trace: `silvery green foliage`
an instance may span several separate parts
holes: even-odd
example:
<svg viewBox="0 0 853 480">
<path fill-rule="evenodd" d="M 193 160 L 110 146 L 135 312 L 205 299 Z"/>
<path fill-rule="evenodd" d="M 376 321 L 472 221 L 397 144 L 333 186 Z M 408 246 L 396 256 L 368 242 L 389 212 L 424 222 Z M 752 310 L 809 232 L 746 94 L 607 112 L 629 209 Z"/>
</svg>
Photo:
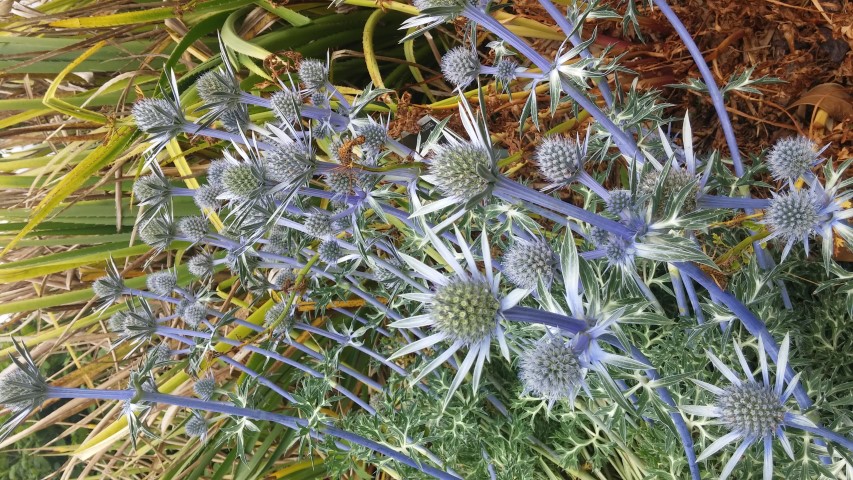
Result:
<svg viewBox="0 0 853 480">
<path fill-rule="evenodd" d="M 454 87 L 461 89 L 476 81 L 481 66 L 476 51 L 465 47 L 460 46 L 450 50 L 442 57 L 441 64 L 441 69 L 444 76 Z"/>
<path fill-rule="evenodd" d="M 233 67 L 208 72 L 196 85 L 208 111 L 200 125 L 187 121 L 175 101 L 143 101 L 133 109 L 140 127 L 158 145 L 185 131 L 229 140 L 192 191 L 164 176 L 153 153 L 134 189 L 135 203 L 146 206 L 137 228 L 139 239 L 159 250 L 178 251 L 167 270 L 148 274 L 145 291 L 109 263 L 106 276 L 91 286 L 104 305 L 121 310 L 105 320 L 118 343 L 149 352 L 133 373 L 124 411 L 133 437 L 144 432 L 154 403 L 139 400 L 164 384 L 158 369 L 185 368 L 196 381 L 185 408 L 186 435 L 211 440 L 205 448 L 228 448 L 242 459 L 252 454 L 248 434 L 261 431 L 272 416 L 285 415 L 303 450 L 322 453 L 327 476 L 348 477 L 370 464 L 399 478 L 662 478 L 747 477 L 777 464 L 830 477 L 845 470 L 851 443 L 843 428 L 849 402 L 839 390 L 853 375 L 845 356 L 847 309 L 830 309 L 822 299 L 850 296 L 847 272 L 831 259 L 834 238 L 851 238 L 847 164 L 827 163 L 823 172 L 812 172 L 821 153 L 805 140 L 789 140 L 738 179 L 721 152 L 699 152 L 687 119 L 670 135 L 657 92 L 630 91 L 599 103 L 591 87 L 622 67 L 588 53 L 592 38 L 577 27 L 554 59 L 534 58 L 532 45 L 506 35 L 492 43 L 494 67 L 481 67 L 475 50 L 452 45 L 441 64 L 446 79 L 457 88 L 493 76 L 507 93 L 548 86 L 553 105 L 544 112 L 525 102 L 526 117 L 534 120 L 571 102 L 589 111 L 604 102 L 608 112 L 569 135 L 530 130 L 523 138 L 542 138 L 520 153 L 525 169 L 490 132 L 490 103 L 480 96 L 477 110 L 460 97 L 458 115 L 415 140 L 416 152 L 388 132 L 394 117 L 371 114 L 389 91 L 369 87 L 353 99 L 330 83 L 328 61 L 303 59 L 296 78 L 258 96 L 241 90 Z M 482 3 L 417 0 L 421 14 L 405 22 L 417 34 L 460 15 L 477 24 L 473 34 L 496 28 Z M 25 385 L 32 403 L 19 403 L 13 388 L 0 389 L 0 398 L 26 417 L 51 391 L 29 367 L 4 385 Z M 598 4 L 568 7 L 564 20 L 576 24 L 616 15 Z M 824 264 L 789 252 L 792 244 L 823 237 Z M 785 186 L 767 186 L 757 175 L 766 165 Z M 217 430 L 208 430 L 204 405 L 215 406 Z M 798 460 L 772 458 L 774 444 Z M 186 210 L 179 197 L 191 197 L 199 212 Z M 219 367 L 215 383 L 202 367 Z M 744 185 L 760 198 L 741 198 Z M 808 185 L 798 189 L 793 172 Z M 545 181 L 549 195 L 534 189 Z M 815 391 L 827 397 L 812 405 Z"/>
</svg>

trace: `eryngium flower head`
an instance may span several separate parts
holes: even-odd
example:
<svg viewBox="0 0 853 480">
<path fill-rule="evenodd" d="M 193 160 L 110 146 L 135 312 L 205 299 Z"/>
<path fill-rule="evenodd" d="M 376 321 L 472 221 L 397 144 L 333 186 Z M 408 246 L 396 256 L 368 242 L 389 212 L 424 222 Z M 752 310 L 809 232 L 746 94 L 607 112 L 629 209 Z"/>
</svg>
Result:
<svg viewBox="0 0 853 480">
<path fill-rule="evenodd" d="M 597 227 L 592 227 L 590 231 L 590 239 L 595 246 L 601 248 L 605 246 L 608 242 L 611 236 L 609 232 L 601 228 Z"/>
<path fill-rule="evenodd" d="M 448 285 L 440 286 L 434 295 L 429 314 L 433 318 L 436 327 L 440 332 L 445 333 L 451 342 L 462 341 L 466 343 L 476 343 L 491 335 L 494 331 L 497 325 L 500 302 L 493 294 L 487 283 L 476 281 L 457 280 L 452 280 Z"/>
<path fill-rule="evenodd" d="M 464 4 L 465 3 L 458 0 L 414 0 L 413 5 L 420 11 L 421 11 L 433 8 L 453 8 L 457 7 L 461 9 Z"/>
<path fill-rule="evenodd" d="M 276 116 L 284 123 L 293 123 L 300 117 L 300 108 L 302 104 L 302 98 L 298 91 L 288 89 L 284 89 L 274 93 L 270 99 L 272 109 Z"/>
<path fill-rule="evenodd" d="M 809 173 L 814 165 L 820 162 L 820 152 L 814 142 L 803 136 L 781 138 L 773 146 L 767 154 L 766 158 L 767 166 L 775 180 L 793 182 Z"/>
<path fill-rule="evenodd" d="M 278 145 L 273 149 L 265 151 L 265 169 L 270 179 L 288 184 L 292 183 L 302 178 L 314 168 L 314 161 L 310 153 L 302 144 L 296 143 Z"/>
<path fill-rule="evenodd" d="M 92 285 L 93 290 L 96 296 L 108 302 L 113 303 L 117 302 L 123 295 L 125 290 L 125 286 L 122 280 L 112 275 L 107 275 L 96 280 Z"/>
<path fill-rule="evenodd" d="M 502 57 L 495 65 L 495 72 L 494 77 L 501 85 L 506 85 L 513 81 L 516 77 L 516 70 L 518 67 L 518 63 L 514 60 L 507 57 Z"/>
<path fill-rule="evenodd" d="M 123 331 L 127 315 L 124 311 L 119 311 L 110 317 L 107 323 L 108 330 L 115 333 L 119 333 Z"/>
<path fill-rule="evenodd" d="M 490 154 L 486 149 L 471 143 L 459 143 L 457 144 L 442 145 L 436 148 L 429 166 L 429 175 L 424 177 L 436 186 L 446 196 L 468 201 L 480 195 L 489 190 L 496 179 L 492 170 L 493 166 Z"/>
<path fill-rule="evenodd" d="M 166 178 L 161 175 L 152 174 L 140 178 L 133 184 L 133 194 L 136 201 L 139 205 L 161 205 L 168 201 L 171 197 L 171 185 Z"/>
<path fill-rule="evenodd" d="M 207 252 L 202 252 L 189 259 L 188 263 L 188 269 L 191 274 L 197 277 L 205 278 L 213 275 L 215 265 L 213 255 Z"/>
<path fill-rule="evenodd" d="M 618 190 L 610 191 L 610 195 L 606 202 L 606 211 L 611 214 L 618 215 L 621 213 L 634 207 L 633 199 L 630 190 Z"/>
<path fill-rule="evenodd" d="M 364 142 L 361 144 L 363 149 L 369 152 L 379 152 L 387 140 L 387 127 L 380 123 L 371 121 L 359 126 L 356 129 L 358 135 L 364 138 Z"/>
<path fill-rule="evenodd" d="M 318 239 L 326 239 L 333 235 L 336 229 L 335 221 L 332 216 L 326 213 L 318 212 L 307 216 L 304 220 L 304 226 L 306 234 Z"/>
<path fill-rule="evenodd" d="M 530 290 L 536 289 L 540 277 L 546 285 L 551 283 L 556 265 L 556 258 L 553 251 L 546 240 L 538 238 L 532 241 L 516 240 L 505 254 L 503 260 L 504 272 L 508 279 L 518 287 Z"/>
<path fill-rule="evenodd" d="M 251 165 L 242 164 L 232 165 L 222 174 L 222 184 L 227 193 L 236 198 L 245 199 L 253 199 L 258 197 L 264 189 L 264 179 L 262 173 Z"/>
<path fill-rule="evenodd" d="M 190 242 L 195 243 L 202 241 L 208 233 L 208 221 L 202 216 L 190 216 L 181 219 L 178 224 L 178 228 L 181 235 L 187 238 Z"/>
<path fill-rule="evenodd" d="M 292 329 L 296 322 L 296 318 L 287 310 L 288 304 L 283 302 L 274 304 L 266 313 L 264 319 L 265 319 L 264 326 L 269 327 L 276 322 L 280 321 L 273 333 L 277 336 L 283 332 L 288 332 Z"/>
<path fill-rule="evenodd" d="M 14 412 L 22 412 L 34 409 L 43 403 L 46 397 L 47 385 L 41 376 L 33 376 L 30 372 L 26 372 L 18 368 L 16 368 L 0 377 L 0 405 Z"/>
<path fill-rule="evenodd" d="M 209 185 L 203 185 L 194 191 L 194 203 L 201 209 L 217 210 L 222 205 L 218 197 L 223 192 L 219 187 L 207 184 Z"/>
<path fill-rule="evenodd" d="M 357 176 L 353 170 L 347 169 L 337 169 L 324 174 L 325 182 L 329 187 L 331 191 L 339 195 L 347 195 L 353 192 L 353 189 L 356 184 Z"/>
<path fill-rule="evenodd" d="M 635 249 L 630 242 L 620 237 L 610 235 L 602 247 L 605 252 L 605 258 L 610 265 L 625 268 L 631 267 L 633 264 Z"/>
<path fill-rule="evenodd" d="M 441 59 L 441 69 L 445 79 L 457 88 L 464 88 L 476 80 L 481 67 L 476 51 L 462 46 L 450 49 Z"/>
<path fill-rule="evenodd" d="M 808 238 L 821 222 L 820 207 L 820 200 L 812 190 L 800 189 L 777 196 L 771 200 L 770 205 L 765 211 L 764 223 L 768 225 L 773 237 L 777 237 L 786 243 L 783 257 L 787 254 L 793 244 L 799 240 L 807 241 Z"/>
<path fill-rule="evenodd" d="M 199 415 L 194 413 L 185 425 L 186 434 L 190 437 L 198 438 L 204 441 L 207 435 L 208 429 L 207 423 L 205 419 Z"/>
<path fill-rule="evenodd" d="M 207 173 L 207 179 L 209 184 L 213 185 L 217 185 L 221 183 L 223 175 L 228 168 L 233 165 L 230 161 L 223 158 L 220 158 L 212 161 L 208 166 Z"/>
<path fill-rule="evenodd" d="M 154 98 L 146 98 L 136 102 L 132 108 L 132 114 L 139 129 L 150 134 L 164 134 L 170 136 L 177 135 L 181 130 L 185 122 L 182 112 L 175 107 L 172 103 L 164 99 Z"/>
<path fill-rule="evenodd" d="M 307 89 L 314 91 L 324 88 L 328 80 L 329 73 L 327 64 L 323 61 L 315 59 L 305 59 L 300 62 L 298 70 L 299 77 Z"/>
<path fill-rule="evenodd" d="M 207 105 L 218 104 L 226 104 L 233 106 L 237 101 L 241 93 L 239 85 L 234 78 L 224 71 L 218 69 L 209 71 L 197 79 L 196 86 L 199 96 Z"/>
<path fill-rule="evenodd" d="M 166 269 L 148 275 L 146 281 L 147 288 L 152 292 L 158 295 L 165 296 L 170 296 L 177 286 L 177 277 L 173 271 Z"/>
<path fill-rule="evenodd" d="M 284 268 L 275 274 L 271 282 L 274 286 L 282 290 L 285 286 L 290 285 L 296 280 L 296 274 L 293 268 Z"/>
<path fill-rule="evenodd" d="M 760 438 L 766 435 L 774 435 L 782 423 L 786 410 L 781 401 L 779 394 L 775 392 L 773 386 L 751 381 L 735 385 L 731 385 L 725 389 L 723 394 L 718 396 L 716 405 L 719 410 L 721 423 L 728 428 L 746 437 Z"/>
<path fill-rule="evenodd" d="M 336 264 L 342 255 L 340 246 L 335 239 L 330 239 L 322 242 L 319 246 L 317 252 L 321 260 L 329 264 Z"/>
<path fill-rule="evenodd" d="M 206 320 L 208 315 L 206 306 L 202 303 L 193 299 L 184 299 L 178 306 L 177 312 L 188 326 L 192 328 L 196 328 L 201 323 Z"/>
<path fill-rule="evenodd" d="M 204 400 L 210 400 L 213 396 L 215 392 L 216 386 L 214 378 L 210 376 L 205 376 L 207 377 L 200 378 L 194 383 L 193 388 L 194 393 L 200 398 Z"/>
<path fill-rule="evenodd" d="M 664 206 L 667 199 L 674 197 L 683 189 L 696 180 L 695 176 L 686 170 L 673 167 L 669 171 L 662 184 L 662 188 L 661 197 L 663 201 L 660 205 L 660 210 Z M 652 171 L 644 175 L 641 179 L 638 190 L 640 194 L 651 197 L 657 194 L 658 183 L 660 176 L 660 172 Z M 686 213 L 692 212 L 696 210 L 696 202 L 698 191 L 698 184 L 694 183 L 690 191 L 687 195 L 681 207 L 681 212 Z"/>
<path fill-rule="evenodd" d="M 310 102 L 316 107 L 320 108 L 324 108 L 328 107 L 329 103 L 329 96 L 326 92 L 322 91 L 316 91 L 310 94 Z M 325 133 L 324 135 L 319 135 L 322 137 L 326 137 Z"/>
<path fill-rule="evenodd" d="M 583 386 L 585 372 L 570 344 L 559 337 L 550 335 L 543 338 L 521 354 L 519 363 L 520 367 L 519 377 L 522 383 L 524 391 L 549 401 L 549 409 L 555 401 L 562 399 L 568 399 L 572 404 L 578 392 Z"/>
<path fill-rule="evenodd" d="M 226 131 L 233 133 L 238 133 L 247 129 L 250 123 L 250 120 L 247 108 L 243 105 L 239 105 L 235 107 L 223 110 L 219 115 L 219 120 Z"/>
<path fill-rule="evenodd" d="M 170 348 L 164 343 L 160 343 L 149 350 L 148 355 L 155 365 L 161 365 L 169 362 L 172 356 L 172 352 Z"/>
<path fill-rule="evenodd" d="M 536 150 L 535 157 L 542 175 L 553 184 L 564 185 L 572 181 L 581 168 L 583 160 L 583 147 L 570 138 L 559 136 L 549 136 L 544 138 Z"/>
<path fill-rule="evenodd" d="M 139 231 L 139 238 L 146 244 L 160 250 L 165 250 L 175 238 L 177 234 L 177 228 L 174 222 L 169 217 L 161 216 L 153 219 L 144 225 Z"/>
</svg>

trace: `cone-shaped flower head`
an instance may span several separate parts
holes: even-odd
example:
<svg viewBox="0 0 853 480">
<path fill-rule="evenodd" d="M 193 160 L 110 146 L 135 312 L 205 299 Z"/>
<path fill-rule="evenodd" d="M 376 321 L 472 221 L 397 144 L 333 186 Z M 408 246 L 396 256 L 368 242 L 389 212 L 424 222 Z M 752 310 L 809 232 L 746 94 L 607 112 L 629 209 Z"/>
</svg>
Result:
<svg viewBox="0 0 853 480">
<path fill-rule="evenodd" d="M 328 66 L 324 61 L 316 59 L 305 59 L 300 62 L 298 70 L 299 78 L 308 90 L 315 91 L 324 88 L 328 80 L 329 71 Z"/>
<path fill-rule="evenodd" d="M 317 252 L 321 260 L 329 264 L 336 264 L 342 255 L 341 247 L 335 239 L 329 239 L 322 242 L 319 246 Z"/>
<path fill-rule="evenodd" d="M 164 205 L 172 197 L 172 186 L 162 174 L 151 174 L 140 178 L 134 182 L 133 188 L 133 192 L 135 200 L 139 205 L 152 205 L 157 206 Z"/>
<path fill-rule="evenodd" d="M 147 289 L 158 295 L 165 296 L 170 296 L 177 286 L 177 277 L 173 270 L 166 269 L 148 275 L 146 281 Z"/>
<path fill-rule="evenodd" d="M 204 441 L 207 435 L 208 431 L 207 421 L 199 415 L 194 413 L 185 425 L 185 429 L 186 433 L 189 437 L 198 438 Z"/>
<path fill-rule="evenodd" d="M 357 127 L 356 131 L 358 135 L 364 138 L 364 142 L 362 143 L 362 147 L 365 151 L 374 152 L 379 152 L 387 140 L 388 134 L 386 125 L 373 121 L 369 121 Z"/>
<path fill-rule="evenodd" d="M 437 330 L 445 334 L 450 341 L 461 341 L 467 344 L 476 343 L 490 336 L 494 331 L 497 324 L 500 307 L 500 302 L 495 296 L 487 283 L 476 281 L 452 280 L 451 282 L 438 288 L 434 296 L 430 309 L 430 314 Z"/>
<path fill-rule="evenodd" d="M 311 153 L 305 146 L 300 143 L 291 143 L 279 145 L 272 149 L 265 152 L 265 168 L 268 176 L 273 180 L 284 183 L 289 184 L 296 182 L 303 178 L 314 169 L 315 163 Z"/>
<path fill-rule="evenodd" d="M 276 92 L 271 96 L 270 101 L 272 109 L 275 114 L 282 122 L 289 123 L 293 123 L 300 117 L 300 110 L 302 103 L 302 98 L 298 91 L 285 88 L 285 89 Z"/>
<path fill-rule="evenodd" d="M 583 146 L 568 137 L 558 136 L 549 136 L 544 138 L 536 149 L 535 157 L 541 174 L 554 185 L 564 185 L 571 182 L 581 169 L 585 154 Z"/>
<path fill-rule="evenodd" d="M 770 205 L 765 212 L 764 223 L 768 225 L 771 232 L 771 238 L 778 238 L 786 244 L 783 253 L 783 259 L 797 241 L 802 241 L 807 244 L 809 238 L 825 219 L 821 213 L 820 198 L 813 190 L 800 189 L 781 194 L 772 199 Z"/>
<path fill-rule="evenodd" d="M 780 138 L 768 152 L 766 158 L 767 165 L 774 179 L 793 183 L 798 179 L 807 176 L 813 167 L 820 162 L 820 153 L 823 151 L 818 149 L 814 142 L 803 136 Z"/>
<path fill-rule="evenodd" d="M 517 75 L 516 71 L 519 65 L 516 61 L 508 57 L 502 57 L 495 65 L 495 70 L 494 77 L 501 85 L 507 85 L 515 79 Z"/>
<path fill-rule="evenodd" d="M 4 440 L 30 413 L 41 405 L 47 397 L 48 386 L 34 362 L 22 344 L 13 339 L 13 344 L 20 358 L 11 357 L 16 368 L 0 376 L 0 405 L 12 411 L 14 415 L 7 419 L 5 424 L 0 427 L 0 441 Z"/>
<path fill-rule="evenodd" d="M 213 274 L 215 266 L 213 255 L 207 252 L 202 252 L 192 257 L 191 257 L 188 263 L 188 269 L 192 275 L 203 278 L 209 277 Z"/>
<path fill-rule="evenodd" d="M 565 399 L 573 403 L 580 389 L 583 388 L 586 371 L 582 366 L 570 343 L 558 336 L 547 335 L 521 354 L 519 363 L 520 369 L 519 375 L 525 392 L 531 392 L 534 396 L 549 400 L 549 409 L 555 401 Z"/>
<path fill-rule="evenodd" d="M 505 276 L 517 287 L 532 290 L 536 288 L 540 278 L 546 285 L 550 283 L 553 277 L 557 259 L 549 243 L 543 239 L 538 238 L 531 241 L 517 239 L 504 255 L 503 263 Z"/>
<path fill-rule="evenodd" d="M 466 47 L 458 46 L 448 51 L 441 59 L 441 69 L 445 79 L 458 89 L 464 88 L 476 80 L 481 67 L 476 51 Z"/>
<path fill-rule="evenodd" d="M 184 217 L 178 223 L 178 229 L 181 235 L 193 243 L 197 243 L 203 240 L 208 233 L 208 222 L 206 218 L 197 214 L 196 216 Z"/>
<path fill-rule="evenodd" d="M 429 175 L 424 177 L 436 186 L 446 196 L 466 201 L 481 195 L 489 189 L 495 180 L 492 170 L 492 161 L 489 152 L 484 148 L 471 143 L 461 142 L 457 144 L 443 145 L 436 148 L 429 167 Z"/>
<path fill-rule="evenodd" d="M 203 185 L 194 191 L 194 197 L 193 199 L 196 206 L 203 210 L 216 210 L 221 206 L 221 202 L 218 197 L 221 195 L 222 191 L 220 187 L 208 184 L 207 185 Z"/>
<path fill-rule="evenodd" d="M 213 396 L 215 392 L 216 386 L 214 378 L 210 376 L 206 376 L 201 378 L 200 378 L 194 383 L 193 388 L 194 393 L 200 398 L 204 400 L 210 400 Z"/>
<path fill-rule="evenodd" d="M 182 112 L 168 100 L 156 98 L 146 98 L 136 102 L 132 108 L 132 114 L 139 129 L 147 133 L 154 135 L 162 135 L 171 138 L 181 132 L 185 122 Z"/>
<path fill-rule="evenodd" d="M 244 164 L 233 164 L 222 174 L 222 183 L 227 193 L 234 198 L 245 199 L 255 199 L 261 195 L 264 189 L 264 176 L 262 171 L 254 165 Z"/>
<path fill-rule="evenodd" d="M 621 213 L 634 207 L 634 201 L 630 191 L 621 189 L 612 191 L 611 190 L 609 198 L 606 201 L 606 211 L 611 214 L 618 215 Z"/>
</svg>

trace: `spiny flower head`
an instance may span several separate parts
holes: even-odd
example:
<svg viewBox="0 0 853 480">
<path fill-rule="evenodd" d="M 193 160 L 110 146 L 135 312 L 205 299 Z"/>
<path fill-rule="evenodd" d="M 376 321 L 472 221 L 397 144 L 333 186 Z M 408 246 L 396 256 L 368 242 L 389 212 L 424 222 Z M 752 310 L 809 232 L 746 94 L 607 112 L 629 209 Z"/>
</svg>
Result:
<svg viewBox="0 0 853 480">
<path fill-rule="evenodd" d="M 549 409 L 556 400 L 566 399 L 573 403 L 578 392 L 584 384 L 586 369 L 582 367 L 580 362 L 570 343 L 558 336 L 548 335 L 523 352 L 520 357 L 520 377 L 524 390 L 549 401 Z"/>
<path fill-rule="evenodd" d="M 782 181 L 794 182 L 810 173 L 812 168 L 821 161 L 820 154 L 823 150 L 819 150 L 813 141 L 803 136 L 780 138 L 768 152 L 766 158 L 767 165 L 774 179 Z"/>
<path fill-rule="evenodd" d="M 293 268 L 284 268 L 276 273 L 273 278 L 271 282 L 273 285 L 280 289 L 285 287 L 285 286 L 293 283 L 296 279 L 296 274 Z"/>
<path fill-rule="evenodd" d="M 242 93 L 236 78 L 231 75 L 227 72 L 221 69 L 215 69 L 207 72 L 197 79 L 196 86 L 199 96 L 207 105 L 224 104 L 233 107 L 236 103 Z"/>
<path fill-rule="evenodd" d="M 171 197 L 171 185 L 163 175 L 155 174 L 151 174 L 140 178 L 135 181 L 133 187 L 133 194 L 136 201 L 139 205 L 161 205 L 166 203 Z"/>
<path fill-rule="evenodd" d="M 215 266 L 213 255 L 207 252 L 202 252 L 190 258 L 188 262 L 188 269 L 191 274 L 198 277 L 205 278 L 210 276 L 213 274 Z"/>
<path fill-rule="evenodd" d="M 720 419 L 724 426 L 745 436 L 758 438 L 767 435 L 775 435 L 776 430 L 782 425 L 785 409 L 778 395 L 771 386 L 753 381 L 749 381 L 736 385 L 732 385 L 724 389 L 724 393 L 717 398 L 717 407 L 721 414 Z"/>
<path fill-rule="evenodd" d="M 632 243 L 618 236 L 609 235 L 607 240 L 602 247 L 605 252 L 605 258 L 610 265 L 625 268 L 630 268 L 633 264 L 634 257 L 636 250 Z"/>
<path fill-rule="evenodd" d="M 506 88 L 516 77 L 517 73 L 516 71 L 519 65 L 516 61 L 508 57 L 502 57 L 495 65 L 495 71 L 494 76 L 497 81 Z"/>
<path fill-rule="evenodd" d="M 126 288 L 121 278 L 118 278 L 111 275 L 107 275 L 96 280 L 92 285 L 92 289 L 97 297 L 111 303 L 117 302 L 123 295 Z"/>
<path fill-rule="evenodd" d="M 265 168 L 268 176 L 273 180 L 289 184 L 293 183 L 307 175 L 314 167 L 314 161 L 310 151 L 303 145 L 299 143 L 292 143 L 278 145 L 274 148 L 265 152 Z"/>
<path fill-rule="evenodd" d="M 768 225 L 771 232 L 771 238 L 780 238 L 786 245 L 783 254 L 783 259 L 787 254 L 794 243 L 800 240 L 807 242 L 809 237 L 824 219 L 820 212 L 820 197 L 812 190 L 799 189 L 779 195 L 772 199 L 770 205 L 765 211 L 764 223 Z"/>
<path fill-rule="evenodd" d="M 590 230 L 590 239 L 595 246 L 601 248 L 608 244 L 611 235 L 608 231 L 598 227 L 592 227 Z"/>
<path fill-rule="evenodd" d="M 203 441 L 204 441 L 207 435 L 208 431 L 207 421 L 201 416 L 198 414 L 194 413 L 187 422 L 185 428 L 186 433 L 189 437 L 198 438 Z"/>
<path fill-rule="evenodd" d="M 660 204 L 662 208 L 667 199 L 674 197 L 685 188 L 692 183 L 691 191 L 687 195 L 681 207 L 682 212 L 687 213 L 695 211 L 697 204 L 698 184 L 694 183 L 696 181 L 696 177 L 685 169 L 673 167 L 668 172 L 666 177 L 660 185 L 661 191 L 660 190 L 661 199 L 665 201 Z M 642 176 L 638 190 L 639 193 L 647 197 L 653 197 L 658 193 L 660 174 L 658 171 L 651 171 Z"/>
<path fill-rule="evenodd" d="M 296 322 L 296 317 L 291 312 L 287 310 L 287 305 L 284 301 L 273 305 L 265 314 L 265 327 L 269 327 L 279 320 L 280 322 L 276 328 L 276 332 L 288 332 L 292 329 Z"/>
<path fill-rule="evenodd" d="M 362 144 L 362 148 L 371 152 L 379 152 L 387 140 L 388 134 L 386 125 L 374 121 L 370 121 L 356 127 L 356 131 L 358 135 L 364 138 L 364 143 Z"/>
<path fill-rule="evenodd" d="M 152 359 L 155 365 L 161 365 L 169 362 L 172 356 L 172 352 L 170 348 L 164 343 L 160 343 L 155 346 L 149 350 L 148 355 L 150 359 Z"/>
<path fill-rule="evenodd" d="M 270 101 L 272 109 L 275 114 L 282 122 L 289 123 L 295 122 L 300 117 L 300 108 L 302 104 L 302 98 L 298 91 L 285 88 L 276 92 L 271 96 Z"/>
<path fill-rule="evenodd" d="M 210 400 L 213 396 L 215 392 L 216 386 L 214 378 L 210 376 L 206 376 L 201 378 L 200 378 L 194 383 L 193 388 L 194 393 L 200 398 L 204 400 Z"/>
<path fill-rule="evenodd" d="M 466 343 L 477 343 L 488 337 L 495 330 L 501 305 L 499 301 L 485 282 L 454 280 L 449 283 L 438 288 L 433 299 L 430 309 L 430 315 L 433 319 L 438 330 L 446 335 L 452 341 L 462 341 Z"/>
<path fill-rule="evenodd" d="M 610 195 L 606 202 L 606 211 L 611 214 L 618 215 L 625 211 L 634 208 L 634 201 L 630 191 L 628 190 L 621 189 L 619 190 L 610 191 Z"/>
<path fill-rule="evenodd" d="M 212 161 L 208 166 L 207 173 L 206 171 L 208 183 L 214 185 L 221 184 L 223 173 L 233 164 L 229 160 L 222 158 Z"/>
<path fill-rule="evenodd" d="M 325 183 L 329 186 L 330 190 L 340 195 L 347 195 L 353 192 L 353 188 L 357 183 L 357 177 L 353 171 L 349 170 L 339 170 L 341 169 L 331 171 L 325 174 Z"/>
<path fill-rule="evenodd" d="M 472 143 L 460 142 L 459 143 L 439 146 L 435 149 L 429 167 L 429 174 L 423 177 L 435 185 L 446 196 L 468 201 L 489 190 L 496 180 L 493 170 L 493 164 L 490 153 L 484 148 Z"/>
<path fill-rule="evenodd" d="M 205 304 L 195 299 L 184 299 L 178 306 L 177 312 L 188 326 L 195 328 L 207 318 L 208 314 Z"/>
<path fill-rule="evenodd" d="M 178 109 L 168 100 L 156 98 L 146 98 L 136 102 L 132 108 L 132 114 L 139 129 L 149 134 L 174 136 L 180 133 L 185 121 L 182 112 Z"/>
<path fill-rule="evenodd" d="M 127 316 L 126 312 L 120 311 L 112 315 L 107 322 L 107 326 L 108 330 L 112 332 L 117 333 L 121 332 L 124 328 L 125 323 Z"/>
<path fill-rule="evenodd" d="M 232 164 L 222 175 L 222 184 L 226 191 L 233 197 L 243 199 L 253 199 L 258 197 L 262 192 L 264 188 L 264 176 L 262 171 L 252 165 L 246 164 Z"/>
<path fill-rule="evenodd" d="M 337 229 L 336 223 L 330 214 L 324 213 L 318 211 L 307 216 L 304 220 L 304 227 L 307 234 L 318 239 L 326 239 L 333 235 Z"/>
<path fill-rule="evenodd" d="M 35 408 L 42 404 L 46 396 L 47 384 L 40 376 L 34 377 L 29 373 L 17 368 L 16 368 L 1 376 L 0 377 L 0 405 L 14 412 L 18 412 L 27 411 Z"/>
<path fill-rule="evenodd" d="M 177 236 L 177 227 L 171 218 L 162 215 L 152 219 L 139 230 L 139 238 L 146 244 L 160 250 L 165 250 Z"/>
<path fill-rule="evenodd" d="M 324 61 L 316 59 L 305 59 L 300 62 L 298 70 L 299 78 L 308 90 L 315 91 L 324 88 L 328 80 L 329 71 L 328 66 Z"/>
<path fill-rule="evenodd" d="M 536 289 L 539 279 L 550 285 L 556 265 L 556 257 L 548 242 L 540 237 L 530 241 L 517 239 L 505 254 L 503 260 L 504 272 L 508 279 L 518 287 L 530 290 Z"/>
<path fill-rule="evenodd" d="M 178 231 L 191 242 L 196 243 L 202 241 L 208 233 L 208 222 L 206 218 L 197 214 L 196 216 L 184 217 L 178 223 Z"/>
<path fill-rule="evenodd" d="M 455 88 L 464 88 L 476 80 L 481 67 L 476 51 L 462 46 L 451 48 L 442 58 L 441 63 L 441 69 L 444 76 Z"/>
<path fill-rule="evenodd" d="M 152 292 L 158 295 L 165 296 L 170 296 L 177 286 L 177 277 L 173 270 L 166 269 L 148 275 L 146 281 L 147 288 Z"/>
<path fill-rule="evenodd" d="M 243 105 L 239 105 L 235 107 L 227 109 L 221 111 L 218 118 L 225 130 L 232 133 L 238 133 L 247 129 L 251 122 L 249 116 L 247 108 Z"/>
<path fill-rule="evenodd" d="M 536 149 L 535 157 L 542 175 L 554 185 L 564 185 L 571 182 L 581 169 L 585 154 L 582 146 L 570 138 L 561 136 L 546 136 Z"/>
<path fill-rule="evenodd" d="M 334 238 L 323 241 L 318 248 L 318 254 L 321 260 L 329 264 L 336 264 L 342 255 L 340 246 Z"/>
<path fill-rule="evenodd" d="M 196 206 L 203 210 L 216 210 L 221 206 L 221 202 L 218 197 L 220 196 L 222 192 L 221 188 L 210 184 L 206 184 L 201 186 L 194 191 L 194 197 L 193 199 Z"/>
</svg>

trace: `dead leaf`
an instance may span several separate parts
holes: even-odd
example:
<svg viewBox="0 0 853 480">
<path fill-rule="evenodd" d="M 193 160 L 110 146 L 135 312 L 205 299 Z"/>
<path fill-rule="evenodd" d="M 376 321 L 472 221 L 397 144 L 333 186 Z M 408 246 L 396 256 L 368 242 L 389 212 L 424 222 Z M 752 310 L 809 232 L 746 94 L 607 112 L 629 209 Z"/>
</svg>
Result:
<svg viewBox="0 0 853 480">
<path fill-rule="evenodd" d="M 848 117 L 853 116 L 853 98 L 846 88 L 841 85 L 834 83 L 824 83 L 813 88 L 803 94 L 798 100 L 791 104 L 791 107 L 800 107 L 797 112 L 803 117 L 805 117 L 805 106 L 810 105 L 825 111 L 834 119 L 840 121 Z"/>
</svg>

